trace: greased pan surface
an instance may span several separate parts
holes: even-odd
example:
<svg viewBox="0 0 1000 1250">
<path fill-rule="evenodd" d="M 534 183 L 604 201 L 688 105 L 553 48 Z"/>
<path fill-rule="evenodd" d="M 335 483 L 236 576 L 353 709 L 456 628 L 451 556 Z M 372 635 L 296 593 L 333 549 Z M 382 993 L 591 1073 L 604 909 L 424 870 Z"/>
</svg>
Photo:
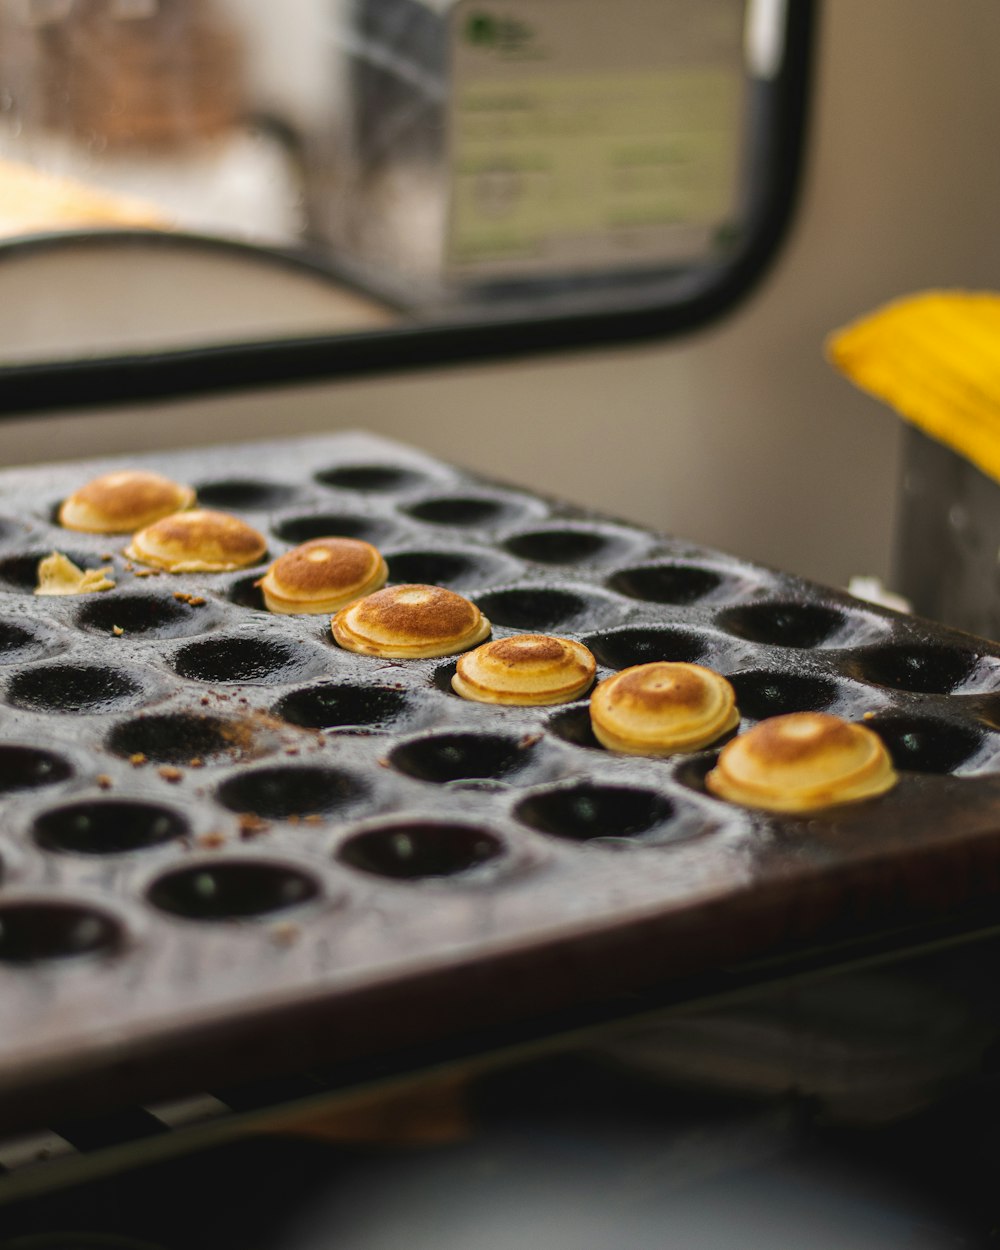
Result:
<svg viewBox="0 0 1000 1250">
<path fill-rule="evenodd" d="M 475 478 L 404 446 L 361 434 L 346 435 L 41 467 L 0 473 L 0 1121 L 6 1128 L 317 1061 L 348 1059 L 650 986 L 802 941 L 889 929 L 995 893 L 1000 870 L 1000 647 L 876 608 L 801 580 Z M 590 735 L 586 700 L 553 709 L 468 704 L 450 692 L 455 660 L 383 660 L 342 651 L 331 641 L 328 616 L 269 615 L 254 584 L 277 553 L 328 533 L 364 538 L 383 550 L 393 582 L 430 581 L 472 597 L 502 635 L 546 631 L 585 641 L 598 657 L 598 678 L 645 659 L 696 660 L 732 677 L 746 725 L 771 714 L 817 708 L 865 721 L 886 738 L 902 775 L 898 788 L 877 800 L 804 819 L 754 814 L 706 795 L 702 782 L 713 752 L 664 761 L 610 755 Z M 258 567 L 231 574 L 140 576 L 121 554 L 127 539 L 68 532 L 54 522 L 59 501 L 89 478 L 123 464 L 150 468 L 196 487 L 201 505 L 233 511 L 266 534 L 269 553 Z M 33 597 L 37 561 L 55 548 L 88 567 L 113 563 L 116 589 L 85 597 Z"/>
</svg>

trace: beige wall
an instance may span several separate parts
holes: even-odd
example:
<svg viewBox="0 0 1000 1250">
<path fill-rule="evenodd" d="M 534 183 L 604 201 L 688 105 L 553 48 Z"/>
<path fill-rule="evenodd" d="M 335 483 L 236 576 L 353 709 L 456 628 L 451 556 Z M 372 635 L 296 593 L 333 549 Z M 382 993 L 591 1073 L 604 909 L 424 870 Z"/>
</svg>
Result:
<svg viewBox="0 0 1000 1250">
<path fill-rule="evenodd" d="M 1000 288 L 1000 162 L 997 158 L 996 120 L 1000 99 L 1000 7 L 994 0 L 877 0 L 825 0 L 821 33 L 811 167 L 794 236 L 766 285 L 726 323 L 682 341 L 634 350 L 581 354 L 550 361 L 252 395 L 97 416 L 44 418 L 0 425 L 0 456 L 8 462 L 362 426 L 404 438 L 463 463 L 823 580 L 842 582 L 853 572 L 886 572 L 897 467 L 895 419 L 833 375 L 820 356 L 825 333 L 888 297 L 933 285 Z"/>
</svg>

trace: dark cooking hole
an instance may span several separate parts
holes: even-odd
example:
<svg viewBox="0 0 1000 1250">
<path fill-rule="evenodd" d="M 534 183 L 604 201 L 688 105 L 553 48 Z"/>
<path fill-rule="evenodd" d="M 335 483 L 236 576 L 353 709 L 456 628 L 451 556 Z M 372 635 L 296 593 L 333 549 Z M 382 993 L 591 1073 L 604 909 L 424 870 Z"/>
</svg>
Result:
<svg viewBox="0 0 1000 1250">
<path fill-rule="evenodd" d="M 715 765 L 718 759 L 718 752 L 714 751 L 686 758 L 680 763 L 675 774 L 676 780 L 688 788 L 700 794 L 711 796 L 705 784 L 705 778 Z"/>
<path fill-rule="evenodd" d="M 824 606 L 789 602 L 757 604 L 729 609 L 718 617 L 719 626 L 736 636 L 759 643 L 800 648 L 818 647 L 840 629 L 847 618 L 844 613 Z"/>
<path fill-rule="evenodd" d="M 599 663 L 617 670 L 639 664 L 660 661 L 685 662 L 697 662 L 705 652 L 705 642 L 700 636 L 682 631 L 662 628 L 631 627 L 589 636 L 583 641 L 594 653 Z"/>
<path fill-rule="evenodd" d="M 503 544 L 508 551 L 521 558 L 544 563 L 559 564 L 580 562 L 595 557 L 609 545 L 609 540 L 597 532 L 567 529 L 563 530 L 541 530 L 514 536 Z"/>
<path fill-rule="evenodd" d="M 257 637 L 239 636 L 214 638 L 189 644 L 178 652 L 174 662 L 176 671 L 182 677 L 209 682 L 247 682 L 266 681 L 301 665 L 302 658 L 291 644 Z"/>
<path fill-rule="evenodd" d="M 398 717 L 407 709 L 409 702 L 407 695 L 400 690 L 384 687 L 343 685 L 328 682 L 294 691 L 283 697 L 272 709 L 275 715 L 292 724 L 311 729 L 329 729 L 347 726 L 368 726 L 388 722 Z"/>
<path fill-rule="evenodd" d="M 148 890 L 149 901 L 159 909 L 188 919 L 213 921 L 256 917 L 293 907 L 319 896 L 319 886 L 314 878 L 301 871 L 281 865 L 249 861 L 226 861 L 177 869 L 159 877 Z"/>
<path fill-rule="evenodd" d="M 278 483 L 252 479 L 227 479 L 200 484 L 196 489 L 199 505 L 224 509 L 268 509 L 282 506 L 294 498 L 298 491 L 293 487 Z"/>
<path fill-rule="evenodd" d="M 165 807 L 141 802 L 109 799 L 77 803 L 45 812 L 36 819 L 34 827 L 36 839 L 41 846 L 52 850 L 90 855 L 101 855 L 141 850 L 167 842 L 188 833 L 188 824 L 179 814 Z"/>
<path fill-rule="evenodd" d="M 258 584 L 263 575 L 262 571 L 247 577 L 243 578 L 234 583 L 229 587 L 228 594 L 230 601 L 239 606 L 263 611 L 267 610 L 262 591 Z"/>
<path fill-rule="evenodd" d="M 833 702 L 837 694 L 836 683 L 826 678 L 809 675 L 763 671 L 751 671 L 732 675 L 729 679 L 736 692 L 738 708 L 743 716 L 757 720 L 788 713 L 824 710 Z"/>
<path fill-rule="evenodd" d="M 276 535 L 286 542 L 299 544 L 319 538 L 334 537 L 344 537 L 358 539 L 375 544 L 386 534 L 387 528 L 385 523 L 373 518 L 327 514 L 287 518 L 273 527 Z"/>
<path fill-rule="evenodd" d="M 449 587 L 468 580 L 480 572 L 482 566 L 475 558 L 462 554 L 447 552 L 408 552 L 394 555 L 388 558 L 390 580 L 394 583 L 403 584 L 411 583 L 435 585 Z"/>
<path fill-rule="evenodd" d="M 881 737 L 889 751 L 896 767 L 901 770 L 929 773 L 948 773 L 960 766 L 977 750 L 983 740 L 981 734 L 971 728 L 928 717 L 888 716 L 870 719 L 864 723 Z"/>
<path fill-rule="evenodd" d="M 452 660 L 442 665 L 435 670 L 432 680 L 435 686 L 444 693 L 458 697 L 455 693 L 451 683 L 457 669 L 457 660 Z"/>
<path fill-rule="evenodd" d="M 26 592 L 33 592 L 38 584 L 38 567 L 40 562 L 52 553 L 52 548 L 30 554 L 10 557 L 0 561 L 0 580 L 10 588 Z M 67 551 L 60 547 L 61 552 L 73 563 L 83 569 L 102 567 L 108 563 L 80 553 Z"/>
<path fill-rule="evenodd" d="M 719 587 L 723 580 L 719 573 L 698 566 L 677 564 L 649 566 L 623 570 L 614 574 L 608 581 L 609 587 L 629 597 L 645 601 L 674 605 L 685 605 L 693 603 L 704 597 Z"/>
<path fill-rule="evenodd" d="M 364 787 L 353 775 L 334 769 L 308 766 L 290 767 L 264 768 L 235 776 L 222 783 L 217 792 L 218 802 L 232 811 L 252 814 L 265 819 L 279 820 L 307 815 L 328 813 L 354 802 L 365 793 Z"/>
<path fill-rule="evenodd" d="M 423 480 L 423 476 L 411 470 L 383 465 L 350 465 L 327 470 L 316 474 L 316 480 L 329 486 L 357 491 L 386 492 L 409 488 Z"/>
<path fill-rule="evenodd" d="M 198 629 L 205 618 L 204 607 L 193 607 L 183 601 L 144 594 L 124 594 L 97 598 L 81 607 L 76 619 L 79 627 L 103 634 L 110 634 L 116 625 L 128 635 L 140 634 L 155 637 L 171 637 Z"/>
<path fill-rule="evenodd" d="M 0 794 L 36 788 L 65 780 L 72 775 L 72 768 L 63 758 L 48 751 L 21 745 L 0 745 Z"/>
<path fill-rule="evenodd" d="M 975 654 L 960 649 L 934 644 L 893 644 L 857 652 L 849 665 L 852 672 L 863 679 L 892 688 L 919 693 L 949 693 L 971 672 L 977 661 Z"/>
<path fill-rule="evenodd" d="M 105 914 L 80 905 L 65 902 L 23 900 L 0 903 L 0 962 L 25 963 L 65 958 L 109 950 L 120 944 L 123 934 L 120 924 Z"/>
<path fill-rule="evenodd" d="M 519 739 L 502 735 L 466 733 L 451 733 L 438 735 L 403 744 L 395 748 L 388 758 L 397 770 L 424 781 L 444 783 L 468 779 L 499 778 L 522 766 L 528 760 L 530 748 L 522 746 Z"/>
<path fill-rule="evenodd" d="M 498 519 L 510 509 L 505 502 L 478 497 L 442 497 L 419 502 L 408 507 L 404 510 L 415 519 L 436 524 L 471 526 L 486 524 Z"/>
<path fill-rule="evenodd" d="M 216 717 L 191 713 L 174 713 L 142 717 L 121 723 L 112 730 L 107 741 L 108 750 L 125 759 L 140 754 L 151 762 L 166 764 L 189 764 L 193 760 L 203 761 L 237 749 L 241 739 L 240 728 Z"/>
<path fill-rule="evenodd" d="M 7 701 L 15 706 L 40 712 L 108 712 L 135 702 L 142 693 L 141 687 L 123 672 L 108 667 L 93 665 L 51 664 L 19 672 L 7 687 Z"/>
<path fill-rule="evenodd" d="M 587 609 L 587 602 L 579 595 L 566 590 L 540 589 L 514 589 L 491 592 L 477 597 L 477 604 L 493 624 L 516 629 L 542 631 L 555 629 L 580 616 Z"/>
<path fill-rule="evenodd" d="M 476 827 L 441 823 L 420 823 L 400 824 L 364 832 L 351 837 L 340 849 L 338 857 L 341 862 L 353 868 L 382 877 L 405 880 L 447 877 L 470 871 L 503 854 L 503 844 L 496 836 Z"/>
<path fill-rule="evenodd" d="M 14 623 L 3 621 L 0 625 L 0 663 L 26 659 L 25 653 L 40 649 L 39 639 L 30 631 Z"/>
<path fill-rule="evenodd" d="M 599 750 L 605 749 L 593 733 L 588 703 L 587 705 L 570 707 L 554 715 L 549 719 L 548 727 L 551 732 L 563 740 L 577 746 Z"/>
<path fill-rule="evenodd" d="M 515 814 L 524 823 L 541 832 L 574 841 L 588 841 L 599 838 L 636 838 L 665 823 L 674 815 L 674 804 L 658 792 L 627 787 L 583 783 L 569 788 L 554 789 L 528 797 L 517 806 Z"/>
</svg>

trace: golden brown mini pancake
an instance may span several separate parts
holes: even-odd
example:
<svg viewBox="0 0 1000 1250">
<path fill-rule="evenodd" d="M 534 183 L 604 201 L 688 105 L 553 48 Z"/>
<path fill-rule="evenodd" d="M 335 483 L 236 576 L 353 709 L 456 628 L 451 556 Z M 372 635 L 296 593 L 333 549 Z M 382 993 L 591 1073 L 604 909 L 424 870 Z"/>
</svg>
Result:
<svg viewBox="0 0 1000 1250">
<path fill-rule="evenodd" d="M 195 510 L 170 515 L 143 529 L 134 535 L 126 553 L 129 558 L 173 573 L 230 571 L 256 563 L 266 553 L 266 542 L 263 536 L 237 517 L 217 511 Z"/>
<path fill-rule="evenodd" d="M 40 561 L 37 569 L 38 583 L 33 593 L 37 596 L 58 596 L 91 594 L 115 588 L 116 582 L 109 576 L 114 570 L 110 565 L 95 569 L 81 569 L 62 553 L 55 551 Z"/>
<path fill-rule="evenodd" d="M 439 587 L 419 584 L 406 584 L 379 590 L 340 610 L 332 619 L 332 633 L 339 645 L 351 651 L 383 657 L 414 658 L 443 656 L 467 650 L 487 637 L 491 627 L 476 605 L 459 594 Z"/>
<path fill-rule="evenodd" d="M 380 588 L 387 580 L 388 568 L 379 551 L 369 543 L 351 538 L 330 537 L 311 540 L 282 555 L 273 563 L 260 583 L 266 606 L 272 612 L 286 614 L 325 613 L 333 612 Z"/>
<path fill-rule="evenodd" d="M 871 729 L 824 713 L 806 712 L 770 718 L 729 743 L 721 752 L 715 768 L 705 777 L 709 792 L 738 804 L 778 812 L 803 812 L 861 800 L 888 791 L 898 780 L 889 754 L 882 740 Z"/>
<path fill-rule="evenodd" d="M 607 749 L 625 754 L 664 757 L 683 752 L 698 750 L 709 745 L 738 724 L 739 715 L 732 686 L 724 677 L 702 666 L 687 663 L 655 662 L 627 668 L 600 683 L 591 698 L 590 711 L 594 734 Z"/>
<path fill-rule="evenodd" d="M 191 507 L 196 499 L 194 490 L 157 474 L 140 470 L 123 470 L 96 478 L 69 496 L 59 508 L 59 521 L 62 526 L 79 531 L 98 533 L 131 533 L 164 517 Z"/>
<path fill-rule="evenodd" d="M 467 700 L 496 704 L 534 706 L 564 703 L 580 697 L 590 686 L 596 673 L 596 661 L 587 647 L 577 641 L 537 634 L 525 634 L 491 641 L 460 657 L 452 683 L 454 691 Z"/>
</svg>

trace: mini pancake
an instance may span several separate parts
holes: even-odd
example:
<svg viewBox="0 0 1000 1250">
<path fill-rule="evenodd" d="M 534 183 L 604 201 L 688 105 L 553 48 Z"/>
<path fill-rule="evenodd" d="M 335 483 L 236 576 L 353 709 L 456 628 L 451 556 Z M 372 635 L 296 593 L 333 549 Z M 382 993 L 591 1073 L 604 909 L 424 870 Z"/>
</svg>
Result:
<svg viewBox="0 0 1000 1250">
<path fill-rule="evenodd" d="M 633 755 L 664 757 L 706 747 L 736 726 L 740 717 L 733 688 L 725 678 L 709 669 L 691 663 L 656 662 L 628 668 L 601 682 L 594 691 L 590 705 L 591 721 L 595 736 L 608 750 Z"/>
<path fill-rule="evenodd" d="M 282 555 L 273 563 L 260 583 L 268 611 L 285 614 L 331 613 L 384 586 L 388 573 L 386 562 L 377 549 L 369 543 L 351 538 L 330 537 L 311 540 Z"/>
<path fill-rule="evenodd" d="M 262 535 L 237 517 L 217 511 L 196 510 L 170 515 L 143 529 L 134 535 L 125 553 L 130 559 L 171 572 L 219 572 L 235 570 L 256 563 L 266 553 L 266 541 Z"/>
<path fill-rule="evenodd" d="M 191 507 L 196 499 L 194 490 L 155 473 L 138 470 L 125 470 L 97 477 L 66 498 L 59 510 L 59 522 L 64 528 L 91 533 L 132 533 L 164 517 Z"/>
<path fill-rule="evenodd" d="M 529 706 L 559 704 L 578 698 L 590 687 L 596 672 L 596 662 L 591 652 L 581 643 L 566 639 L 537 634 L 525 634 L 491 641 L 460 657 L 452 683 L 453 690 L 465 699 L 486 703 Z"/>
<path fill-rule="evenodd" d="M 898 780 L 888 751 L 879 736 L 866 727 L 824 713 L 804 712 L 769 718 L 729 743 L 721 752 L 715 768 L 705 777 L 707 789 L 717 796 L 745 806 L 777 812 L 804 812 L 865 799 L 888 791 Z"/>
<path fill-rule="evenodd" d="M 491 625 L 475 604 L 457 593 L 440 587 L 418 584 L 405 584 L 379 590 L 340 610 L 331 621 L 333 636 L 339 645 L 350 651 L 382 657 L 411 658 L 435 657 L 458 653 L 476 645 L 489 635 Z"/>
</svg>

